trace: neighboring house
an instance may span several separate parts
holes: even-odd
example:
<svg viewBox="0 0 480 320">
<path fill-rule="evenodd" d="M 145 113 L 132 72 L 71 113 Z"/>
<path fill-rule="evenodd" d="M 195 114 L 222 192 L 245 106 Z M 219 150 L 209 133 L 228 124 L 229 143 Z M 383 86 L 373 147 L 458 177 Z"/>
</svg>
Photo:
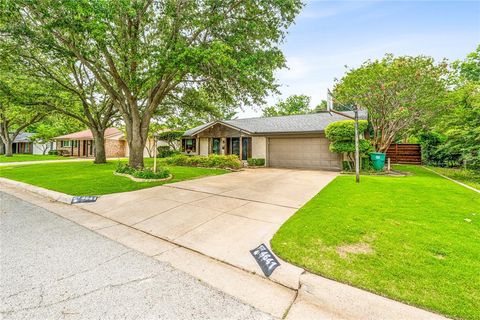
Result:
<svg viewBox="0 0 480 320">
<path fill-rule="evenodd" d="M 79 157 L 94 157 L 95 153 L 95 147 L 93 139 L 93 133 L 89 130 L 85 130 L 83 131 L 77 132 L 61 136 L 55 138 L 57 150 L 64 155 Z M 121 130 L 111 127 L 113 128 L 107 128 L 104 135 L 105 139 L 105 150 L 107 158 L 125 157 L 129 157 L 129 148 L 124 134 Z M 144 157 L 149 157 L 147 148 L 144 149 Z"/>
<path fill-rule="evenodd" d="M 272 167 L 341 170 L 341 155 L 329 151 L 329 140 L 325 138 L 324 129 L 332 122 L 349 119 L 337 114 L 332 114 L 325 112 L 312 114 L 228 120 L 211 122 L 186 131 L 182 140 L 182 151 L 189 154 L 207 155 L 211 154 L 240 155 L 242 160 L 249 158 L 262 158 L 266 160 L 266 165 Z M 367 114 L 361 111 L 359 119 L 367 119 Z M 353 112 L 346 113 L 353 116 Z"/>
<path fill-rule="evenodd" d="M 52 142 L 45 144 L 40 144 L 32 142 L 31 137 L 35 134 L 33 133 L 21 132 L 23 133 L 18 134 L 14 140 L 12 144 L 12 154 L 33 154 L 40 155 L 44 154 L 44 151 L 54 150 L 56 145 Z"/>
</svg>

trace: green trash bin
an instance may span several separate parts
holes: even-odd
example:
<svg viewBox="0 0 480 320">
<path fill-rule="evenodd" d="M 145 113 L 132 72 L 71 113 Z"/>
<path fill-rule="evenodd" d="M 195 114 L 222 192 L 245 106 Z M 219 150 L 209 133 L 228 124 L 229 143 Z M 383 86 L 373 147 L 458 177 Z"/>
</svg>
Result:
<svg viewBox="0 0 480 320">
<path fill-rule="evenodd" d="M 386 154 L 384 153 L 377 152 L 373 152 L 371 153 L 370 154 L 370 159 L 371 159 L 373 163 L 373 167 L 376 171 L 380 171 L 383 170 L 385 163 Z"/>
</svg>

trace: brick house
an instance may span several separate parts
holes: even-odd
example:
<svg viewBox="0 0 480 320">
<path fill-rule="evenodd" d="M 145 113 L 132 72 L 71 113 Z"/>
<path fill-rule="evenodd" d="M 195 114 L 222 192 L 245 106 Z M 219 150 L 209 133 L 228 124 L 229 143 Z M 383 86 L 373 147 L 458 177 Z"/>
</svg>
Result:
<svg viewBox="0 0 480 320">
<path fill-rule="evenodd" d="M 94 157 L 95 150 L 92 132 L 88 129 L 83 131 L 77 132 L 61 136 L 55 138 L 56 144 L 56 148 L 62 155 L 80 157 Z M 107 157 L 126 157 L 127 142 L 122 131 L 116 128 L 107 128 L 105 131 L 105 151 Z"/>
<path fill-rule="evenodd" d="M 82 157 L 94 157 L 95 149 L 92 132 L 88 129 L 83 131 L 77 132 L 61 136 L 55 138 L 56 144 L 56 148 L 60 154 L 67 156 Z M 120 130 L 114 127 L 105 129 L 105 150 L 107 158 L 129 157 L 129 148 L 124 133 Z M 147 146 L 144 151 L 144 156 L 149 157 Z M 158 140 L 157 145 L 165 145 L 166 143 L 159 141 Z M 147 145 L 153 145 L 153 142 L 148 141 Z"/>
</svg>

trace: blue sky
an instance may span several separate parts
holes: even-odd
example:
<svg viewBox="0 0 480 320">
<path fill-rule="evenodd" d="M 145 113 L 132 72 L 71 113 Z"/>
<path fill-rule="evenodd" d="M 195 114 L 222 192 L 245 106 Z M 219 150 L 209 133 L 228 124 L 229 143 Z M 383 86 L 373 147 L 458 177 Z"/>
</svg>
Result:
<svg viewBox="0 0 480 320">
<path fill-rule="evenodd" d="M 358 67 L 364 60 L 379 58 L 388 52 L 397 55 L 427 55 L 439 60 L 446 58 L 450 61 L 463 58 L 480 44 L 480 1 L 308 1 L 295 23 L 290 29 L 285 42 L 282 46 L 289 69 L 280 70 L 277 74 L 281 95 L 271 96 L 266 100 L 271 104 L 292 94 L 305 94 L 312 97 L 312 107 L 326 97 L 326 89 L 332 87 L 335 78 L 341 78 L 345 71 L 345 64 L 349 67 Z M 242 118 L 260 115 L 259 108 L 247 108 L 237 115 Z"/>
</svg>

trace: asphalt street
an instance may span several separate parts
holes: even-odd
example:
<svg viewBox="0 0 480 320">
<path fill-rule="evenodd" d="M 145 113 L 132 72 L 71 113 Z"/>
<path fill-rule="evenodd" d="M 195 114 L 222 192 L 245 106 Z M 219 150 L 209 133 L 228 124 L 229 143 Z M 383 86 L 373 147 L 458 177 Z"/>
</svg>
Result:
<svg viewBox="0 0 480 320">
<path fill-rule="evenodd" d="M 0 192 L 0 310 L 2 319 L 194 319 L 271 319 L 271 317 L 233 298 L 166 264 L 153 259 L 34 205 L 4 193 Z"/>
</svg>

